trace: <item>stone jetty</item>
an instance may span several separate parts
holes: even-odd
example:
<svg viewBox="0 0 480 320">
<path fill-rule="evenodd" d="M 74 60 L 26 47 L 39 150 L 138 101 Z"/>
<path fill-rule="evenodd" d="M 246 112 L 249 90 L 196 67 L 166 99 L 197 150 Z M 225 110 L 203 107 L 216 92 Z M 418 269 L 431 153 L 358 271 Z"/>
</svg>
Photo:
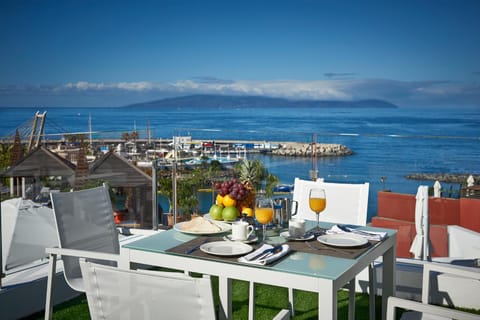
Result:
<svg viewBox="0 0 480 320">
<path fill-rule="evenodd" d="M 314 143 L 284 142 L 279 144 L 279 148 L 271 151 L 271 153 L 275 155 L 285 156 L 308 157 L 313 157 Z M 352 150 L 345 146 L 340 144 L 332 144 L 316 143 L 316 148 L 317 156 L 320 157 L 343 156 L 347 156 L 353 154 Z"/>
</svg>

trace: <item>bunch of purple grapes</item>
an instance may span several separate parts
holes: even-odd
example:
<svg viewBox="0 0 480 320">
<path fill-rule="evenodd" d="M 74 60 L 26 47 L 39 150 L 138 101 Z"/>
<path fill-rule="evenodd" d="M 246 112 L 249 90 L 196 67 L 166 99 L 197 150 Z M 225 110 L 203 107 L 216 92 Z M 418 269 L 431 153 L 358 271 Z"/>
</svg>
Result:
<svg viewBox="0 0 480 320">
<path fill-rule="evenodd" d="M 248 196 L 249 190 L 240 182 L 235 178 L 231 179 L 232 180 L 221 182 L 216 182 L 215 184 L 215 188 L 217 192 L 218 193 L 222 196 L 224 196 L 228 194 L 234 199 L 238 201 L 240 201 L 244 199 Z"/>
</svg>

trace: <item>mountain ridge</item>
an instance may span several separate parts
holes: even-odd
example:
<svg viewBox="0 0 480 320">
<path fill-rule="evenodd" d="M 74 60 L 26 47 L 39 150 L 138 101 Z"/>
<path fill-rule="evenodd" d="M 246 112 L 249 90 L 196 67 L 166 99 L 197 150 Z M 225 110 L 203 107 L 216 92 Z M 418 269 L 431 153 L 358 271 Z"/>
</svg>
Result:
<svg viewBox="0 0 480 320">
<path fill-rule="evenodd" d="M 168 98 L 145 102 L 132 104 L 124 106 L 130 108 L 142 107 L 161 108 L 167 107 L 174 108 L 194 107 L 197 108 L 208 107 L 231 108 L 252 107 L 250 108 L 265 107 L 290 108 L 296 107 L 319 108 L 397 108 L 399 107 L 387 101 L 378 99 L 347 100 L 293 100 L 289 99 L 259 96 L 243 96 L 225 95 L 203 94 L 191 95 Z"/>
</svg>

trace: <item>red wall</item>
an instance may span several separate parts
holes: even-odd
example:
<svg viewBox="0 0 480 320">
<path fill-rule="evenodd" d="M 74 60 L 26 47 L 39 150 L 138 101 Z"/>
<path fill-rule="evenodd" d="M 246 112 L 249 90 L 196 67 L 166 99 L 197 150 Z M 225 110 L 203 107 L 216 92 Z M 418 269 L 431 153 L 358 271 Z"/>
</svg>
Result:
<svg viewBox="0 0 480 320">
<path fill-rule="evenodd" d="M 447 225 L 458 225 L 475 231 L 480 233 L 480 199 L 460 198 L 462 199 L 441 198 L 437 198 L 429 197 L 430 237 L 433 247 L 431 253 L 432 257 L 437 257 L 448 256 L 448 238 Z M 397 229 L 397 257 L 409 258 L 413 256 L 409 251 L 412 242 L 415 236 L 415 195 L 402 194 L 389 192 L 378 192 L 378 216 L 372 219 L 372 226 Z"/>
<path fill-rule="evenodd" d="M 460 198 L 460 226 L 462 226 L 480 233 L 480 199 L 466 198 Z"/>
<path fill-rule="evenodd" d="M 415 206 L 416 200 L 415 195 L 402 194 L 389 192 L 378 192 L 378 216 L 382 217 L 415 222 Z M 429 197 L 429 204 L 428 202 L 430 221 L 431 224 L 437 224 L 460 225 L 460 203 L 459 199 L 443 198 L 437 198 Z"/>
</svg>

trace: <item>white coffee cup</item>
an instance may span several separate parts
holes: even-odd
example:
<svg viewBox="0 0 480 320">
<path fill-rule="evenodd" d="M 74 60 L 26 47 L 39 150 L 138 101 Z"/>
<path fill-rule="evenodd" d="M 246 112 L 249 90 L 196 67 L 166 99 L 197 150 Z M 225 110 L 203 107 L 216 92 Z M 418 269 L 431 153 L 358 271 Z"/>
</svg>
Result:
<svg viewBox="0 0 480 320">
<path fill-rule="evenodd" d="M 232 240 L 240 241 L 244 241 L 247 240 L 254 230 L 253 226 L 244 221 L 237 221 L 232 224 Z"/>
<path fill-rule="evenodd" d="M 294 218 L 289 220 L 289 236 L 293 238 L 300 238 L 304 236 L 305 234 L 305 220 L 297 218 Z"/>
</svg>

